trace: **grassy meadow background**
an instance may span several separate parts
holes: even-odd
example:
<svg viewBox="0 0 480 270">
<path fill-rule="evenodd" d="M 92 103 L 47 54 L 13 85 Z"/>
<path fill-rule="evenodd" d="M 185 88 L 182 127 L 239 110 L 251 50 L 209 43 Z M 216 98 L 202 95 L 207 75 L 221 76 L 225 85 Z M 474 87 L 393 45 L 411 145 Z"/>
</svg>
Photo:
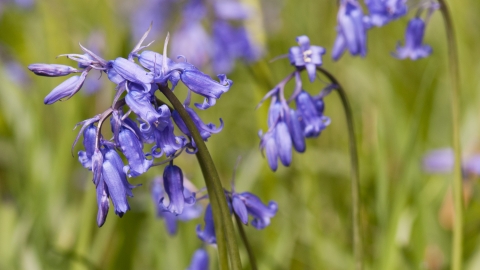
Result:
<svg viewBox="0 0 480 270">
<path fill-rule="evenodd" d="M 415 12 L 382 28 L 372 29 L 368 34 L 368 54 L 366 58 L 344 56 L 337 62 L 332 61 L 330 55 L 336 33 L 336 1 L 264 0 L 262 17 L 256 17 L 268 30 L 253 26 L 264 37 L 266 54 L 258 65 L 251 67 L 239 62 L 229 76 L 235 84 L 212 108 L 199 114 L 205 121 L 217 123 L 220 116 L 226 122 L 223 131 L 211 137 L 207 143 L 225 187 L 229 187 L 237 156 L 243 156 L 236 177 L 236 190 L 254 192 L 265 202 L 273 200 L 279 204 L 279 211 L 269 227 L 259 232 L 249 225 L 246 229 L 261 269 L 352 269 L 353 265 L 351 230 L 349 154 L 345 118 L 338 95 L 334 93 L 325 98 L 326 114 L 332 119 L 331 125 L 316 139 L 308 140 L 306 154 L 294 153 L 292 165 L 272 173 L 258 149 L 258 129 L 266 130 L 267 103 L 255 112 L 255 107 L 270 86 L 284 78 L 293 69 L 285 58 L 269 64 L 270 59 L 288 52 L 289 47 L 296 45 L 295 36 L 309 35 L 312 44 L 325 46 L 324 67 L 334 74 L 347 91 L 354 111 L 360 162 L 363 235 L 367 269 L 448 269 L 450 262 L 451 230 L 451 175 L 430 175 L 422 172 L 421 160 L 426 151 L 449 146 L 451 137 L 450 98 L 445 36 L 440 13 L 435 13 L 427 27 L 425 42 L 433 47 L 434 54 L 420 61 L 398 60 L 390 56 L 398 40 L 403 40 L 406 23 Z M 87 46 L 91 35 L 102 37 L 97 53 L 107 59 L 126 56 L 133 46 L 129 13 L 142 3 L 135 1 L 93 0 L 42 0 L 27 9 L 9 2 L 1 6 L 0 21 L 0 269 L 186 269 L 193 253 L 201 244 L 195 233 L 195 226 L 203 223 L 203 218 L 180 224 L 178 234 L 172 237 L 167 234 L 164 222 L 156 218 L 150 194 L 152 178 L 163 173 L 163 167 L 156 167 L 140 177 L 129 179 L 134 184 L 141 184 L 130 199 L 131 210 L 121 219 L 111 211 L 103 228 L 96 227 L 96 195 L 91 174 L 69 152 L 77 131 L 71 131 L 76 123 L 100 113 L 109 106 L 113 97 L 114 85 L 104 76 L 99 79 L 103 90 L 90 96 L 82 90 L 69 100 L 46 106 L 42 99 L 64 79 L 33 76 L 26 68 L 31 63 L 76 64 L 66 59 L 55 56 L 66 53 L 80 53 L 79 42 Z M 461 134 L 463 153 L 466 157 L 480 152 L 480 1 L 450 1 L 459 44 L 462 82 L 461 115 Z M 464 258 L 466 269 L 480 269 L 480 192 L 476 177 L 470 177 L 465 183 L 468 200 L 465 216 Z M 199 187 L 204 187 L 201 171 L 194 156 L 183 154 L 177 161 L 186 176 Z M 161 52 L 166 32 L 153 29 L 147 41 L 156 40 L 151 49 Z M 306 84 L 310 93 L 317 93 L 325 84 Z M 246 251 L 240 243 L 244 268 L 249 269 Z M 209 246 L 212 268 L 216 270 L 215 250 Z M 268 68 L 268 72 L 258 73 L 259 66 Z M 87 80 L 95 80 L 98 73 L 92 73 Z M 258 0 L 244 0 L 258 6 Z M 73 152 L 81 149 L 80 143 Z"/>
</svg>

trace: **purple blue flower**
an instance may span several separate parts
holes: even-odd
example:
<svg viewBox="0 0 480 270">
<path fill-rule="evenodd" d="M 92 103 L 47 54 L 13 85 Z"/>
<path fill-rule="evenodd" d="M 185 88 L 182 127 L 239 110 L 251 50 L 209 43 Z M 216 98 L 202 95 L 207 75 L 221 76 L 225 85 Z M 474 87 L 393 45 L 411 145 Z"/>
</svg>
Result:
<svg viewBox="0 0 480 270">
<path fill-rule="evenodd" d="M 366 45 L 367 35 L 367 26 L 364 21 L 364 15 L 361 7 L 357 0 L 341 0 L 340 7 L 338 13 L 337 20 L 338 24 L 337 29 L 337 35 L 332 52 L 332 56 L 334 60 L 338 60 L 344 52 L 347 48 L 352 55 L 359 55 L 363 57 L 366 55 L 367 50 Z"/>
<path fill-rule="evenodd" d="M 251 225 L 257 229 L 263 229 L 270 224 L 270 219 L 274 217 L 277 212 L 278 208 L 277 202 L 270 201 L 267 205 L 263 204 L 259 198 L 255 195 L 249 192 L 243 192 L 242 194 L 233 194 L 234 202 L 233 200 L 235 214 L 240 217 L 241 221 L 246 225 L 248 220 L 245 214 L 245 210 L 252 218 Z"/>
<path fill-rule="evenodd" d="M 316 76 L 316 67 L 322 65 L 322 56 L 326 51 L 323 47 L 312 45 L 311 47 L 309 39 L 307 36 L 300 36 L 296 38 L 298 45 L 290 48 L 288 56 L 289 56 L 290 63 L 298 68 L 306 68 L 310 81 L 313 82 Z"/>
<path fill-rule="evenodd" d="M 365 0 L 365 3 L 368 9 L 369 13 L 368 18 L 371 25 L 379 27 L 383 26 L 391 21 L 396 19 L 406 14 L 408 9 L 407 5 L 406 0 Z"/>
<path fill-rule="evenodd" d="M 185 204 L 190 205 L 195 204 L 195 194 L 191 194 L 186 198 L 184 192 L 183 180 L 184 182 L 182 170 L 177 166 L 171 164 L 166 166 L 163 175 L 165 192 L 167 193 L 169 200 L 169 205 L 164 209 L 176 215 L 182 214 Z M 162 198 L 159 203 L 163 205 L 164 198 Z"/>
<path fill-rule="evenodd" d="M 409 21 L 406 31 L 405 38 L 405 43 L 403 47 L 398 44 L 396 51 L 393 56 L 400 59 L 410 58 L 411 60 L 415 60 L 429 56 L 432 52 L 432 48 L 427 45 L 423 45 L 423 40 L 425 28 L 425 23 L 422 19 L 418 18 L 414 18 Z"/>
<path fill-rule="evenodd" d="M 201 225 L 197 225 L 196 231 L 198 238 L 207 244 L 216 244 L 216 239 L 214 223 L 212 210 L 210 205 L 209 203 L 205 211 L 204 220 L 205 224 L 203 232 L 201 229 Z"/>
<path fill-rule="evenodd" d="M 209 268 L 209 257 L 207 252 L 205 249 L 201 248 L 201 249 L 196 250 L 192 258 L 192 259 L 190 266 L 186 269 L 189 270 L 208 270 Z"/>
</svg>

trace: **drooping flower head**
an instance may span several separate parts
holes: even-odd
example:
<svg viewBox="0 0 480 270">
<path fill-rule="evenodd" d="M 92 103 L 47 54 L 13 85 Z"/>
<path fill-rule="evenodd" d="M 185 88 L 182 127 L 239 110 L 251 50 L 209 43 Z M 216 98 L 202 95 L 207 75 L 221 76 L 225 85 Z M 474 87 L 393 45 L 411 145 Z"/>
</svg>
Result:
<svg viewBox="0 0 480 270">
<path fill-rule="evenodd" d="M 406 0 L 364 0 L 369 12 L 368 16 L 368 20 L 371 25 L 379 27 L 384 25 L 406 14 L 408 9 Z"/>
<path fill-rule="evenodd" d="M 289 59 L 291 64 L 295 67 L 295 71 L 289 75 L 279 83 L 265 95 L 260 104 L 262 104 L 265 100 L 270 99 L 270 105 L 268 113 L 268 130 L 264 133 L 259 130 L 260 144 L 260 150 L 265 150 L 266 157 L 271 170 L 276 171 L 278 167 L 278 159 L 285 166 L 290 166 L 292 159 L 292 149 L 302 154 L 306 149 L 306 143 L 304 139 L 318 137 L 322 131 L 329 125 L 330 119 L 324 115 L 324 104 L 323 99 L 334 87 L 330 85 L 326 87 L 317 95 L 313 96 L 304 90 L 305 88 L 301 78 L 301 72 L 306 71 L 311 82 L 313 82 L 317 74 L 317 69 L 321 68 L 322 62 L 321 56 L 325 53 L 323 47 L 311 45 L 307 36 L 300 36 L 296 38 L 299 45 L 289 49 Z M 295 84 L 293 92 L 289 98 L 285 97 L 285 89 L 288 82 L 295 79 Z M 292 107 L 293 101 L 296 106 Z"/>
<path fill-rule="evenodd" d="M 97 221 L 98 226 L 102 226 L 105 222 L 111 200 L 117 215 L 123 216 L 130 208 L 127 198 L 133 196 L 132 190 L 135 186 L 129 184 L 126 177 L 134 177 L 144 174 L 153 166 L 167 163 L 163 177 L 164 191 L 168 196 L 168 201 L 164 206 L 163 201 L 164 196 L 155 199 L 162 210 L 171 212 L 174 218 L 162 213 L 169 222 L 169 231 L 173 232 L 173 222 L 177 219 L 188 219 L 190 207 L 195 201 L 195 194 L 184 188 L 183 174 L 180 168 L 172 164 L 174 159 L 180 155 L 188 146 L 193 154 L 197 149 L 189 131 L 181 120 L 175 118 L 173 109 L 155 95 L 158 89 L 164 90 L 170 83 L 172 92 L 178 83 L 183 83 L 188 89 L 187 100 L 184 104 L 190 116 L 201 131 L 202 139 L 207 140 L 213 133 L 217 133 L 223 128 L 223 121 L 218 128 L 213 124 L 205 124 L 200 117 L 189 105 L 190 96 L 193 92 L 206 98 L 203 104 L 195 104 L 198 108 L 204 110 L 214 105 L 221 95 L 230 89 L 232 81 L 222 74 L 218 75 L 220 81 L 216 81 L 183 59 L 177 63 L 166 56 L 168 37 L 162 54 L 145 50 L 150 44 L 142 45 L 148 34 L 148 30 L 127 57 L 119 57 L 108 61 L 80 45 L 84 54 L 69 54 L 61 55 L 78 62 L 78 68 L 63 65 L 47 64 L 32 64 L 28 68 L 37 75 L 50 77 L 65 76 L 76 73 L 81 73 L 71 77 L 53 89 L 45 98 L 44 103 L 51 104 L 62 99 L 68 99 L 81 89 L 86 77 L 93 69 L 107 74 L 108 79 L 116 85 L 113 102 L 105 111 L 76 125 L 82 126 L 72 147 L 72 151 L 82 134 L 84 149 L 78 152 L 80 164 L 93 172 L 93 181 L 96 187 L 98 208 Z M 110 122 L 113 138 L 107 141 L 102 134 L 102 125 Z M 175 123 L 187 137 L 175 135 Z M 165 153 L 166 160 L 155 164 L 154 159 L 162 157 Z M 128 161 L 125 165 L 121 154 Z M 145 145 L 150 145 L 145 152 Z"/>
<path fill-rule="evenodd" d="M 357 0 L 341 0 L 340 6 L 337 17 L 337 35 L 332 52 L 332 56 L 334 60 L 338 60 L 347 48 L 353 56 L 359 55 L 363 57 L 366 55 L 367 50 L 366 46 L 367 36 L 367 25 L 365 24 L 363 12 L 361 7 Z"/>
<path fill-rule="evenodd" d="M 192 259 L 190 266 L 186 269 L 189 270 L 208 270 L 209 268 L 209 257 L 207 252 L 205 249 L 201 248 L 201 249 L 196 250 L 192 258 Z"/>
<path fill-rule="evenodd" d="M 396 51 L 393 56 L 400 59 L 410 58 L 411 60 L 415 60 L 429 56 L 432 52 L 432 48 L 428 45 L 423 45 L 423 40 L 425 28 L 425 23 L 422 19 L 417 17 L 409 21 L 406 31 L 405 38 L 405 43 L 403 47 L 398 43 Z"/>
</svg>

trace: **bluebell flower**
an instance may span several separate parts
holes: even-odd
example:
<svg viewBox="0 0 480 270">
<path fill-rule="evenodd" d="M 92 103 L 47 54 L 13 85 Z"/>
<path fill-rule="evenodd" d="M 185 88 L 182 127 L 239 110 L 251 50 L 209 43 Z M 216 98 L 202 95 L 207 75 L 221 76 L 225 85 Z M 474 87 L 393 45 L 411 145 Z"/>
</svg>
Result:
<svg viewBox="0 0 480 270">
<path fill-rule="evenodd" d="M 126 128 L 121 128 L 118 138 L 120 138 L 118 142 L 123 153 L 128 161 L 128 165 L 124 167 L 124 171 L 128 171 L 128 177 L 135 177 L 144 173 L 149 169 L 153 162 L 154 161 L 146 159 L 142 149 L 143 145 L 139 138 L 130 130 Z"/>
<path fill-rule="evenodd" d="M 33 72 L 37 75 L 42 76 L 52 77 L 65 76 L 74 73 L 82 72 L 81 71 L 72 67 L 66 65 L 52 64 L 46 64 L 38 63 L 36 64 L 32 64 L 28 66 L 28 69 Z"/>
<path fill-rule="evenodd" d="M 234 194 L 237 198 L 237 204 L 243 203 L 249 215 L 253 217 L 251 225 L 257 229 L 263 229 L 270 224 L 270 219 L 274 217 L 278 209 L 278 205 L 274 202 L 270 201 L 268 205 L 264 205 L 261 201 L 257 196 L 249 192 L 245 192 L 240 194 Z M 238 207 L 233 209 L 240 209 L 240 211 L 235 210 L 235 212 L 241 219 L 246 225 L 245 219 L 245 215 L 243 212 L 243 207 Z"/>
<path fill-rule="evenodd" d="M 185 57 L 189 62 L 196 66 L 203 66 L 207 64 L 212 53 L 212 42 L 207 32 L 202 25 L 200 21 L 192 21 L 191 19 L 187 19 L 182 25 L 172 36 L 172 55 L 181 55 Z M 191 41 L 195 40 L 195 42 Z"/>
<path fill-rule="evenodd" d="M 312 97 L 307 92 L 302 90 L 300 94 L 296 98 L 297 111 L 301 120 L 300 122 L 303 127 L 304 133 L 305 138 L 318 137 L 322 131 L 327 127 L 330 122 L 329 118 L 323 115 L 323 111 L 324 107 L 319 105 L 321 111 L 318 110 Z"/>
<path fill-rule="evenodd" d="M 183 71 L 180 75 L 181 80 L 189 89 L 197 94 L 204 96 L 205 100 L 203 104 L 194 103 L 196 107 L 203 110 L 215 105 L 217 99 L 224 93 L 228 91 L 233 83 L 231 80 L 227 79 L 226 75 L 222 74 L 218 74 L 219 82 L 215 81 L 209 76 L 196 69 L 189 69 Z"/>
<path fill-rule="evenodd" d="M 414 18 L 409 21 L 406 31 L 405 38 L 405 44 L 402 48 L 399 43 L 397 46 L 396 53 L 393 53 L 393 56 L 400 59 L 410 58 L 411 60 L 415 60 L 429 56 L 432 52 L 432 48 L 427 45 L 423 45 L 423 40 L 425 28 L 425 24 L 423 20 L 419 18 Z"/>
<path fill-rule="evenodd" d="M 154 81 L 153 78 L 154 78 L 153 73 L 145 71 L 143 68 L 135 63 L 124 58 L 118 57 L 116 60 L 112 61 L 112 66 L 118 75 L 119 75 L 127 81 L 142 85 L 145 91 L 150 93 L 151 85 Z"/>
<path fill-rule="evenodd" d="M 202 207 L 198 204 L 186 205 L 182 214 L 176 215 L 168 211 L 167 212 L 161 203 L 160 205 L 160 201 L 164 196 L 165 192 L 163 187 L 164 183 L 163 177 L 157 177 L 153 182 L 151 192 L 152 198 L 156 209 L 156 213 L 157 217 L 164 219 L 168 233 L 172 235 L 176 234 L 177 230 L 177 220 L 186 221 L 199 217 L 202 211 Z M 193 195 L 185 186 L 184 191 L 184 197 L 189 197 Z"/>
<path fill-rule="evenodd" d="M 236 59 L 240 58 L 249 62 L 257 60 L 261 54 L 261 50 L 257 44 L 253 41 L 245 27 L 241 26 L 234 26 L 224 20 L 218 20 L 213 23 L 212 29 L 214 45 L 215 49 L 213 53 L 213 67 L 216 72 L 229 73 L 233 68 Z M 228 2 L 221 2 L 226 4 Z M 222 15 L 226 17 L 226 14 Z"/>
<path fill-rule="evenodd" d="M 209 268 L 209 257 L 207 252 L 205 249 L 201 248 L 201 249 L 196 250 L 192 258 L 192 259 L 190 266 L 186 269 L 189 270 L 208 270 Z"/>
<path fill-rule="evenodd" d="M 267 160 L 272 170 L 276 172 L 277 166 L 277 157 L 281 161 L 284 166 L 289 166 L 292 159 L 292 140 L 288 126 L 286 122 L 287 121 L 286 116 L 289 112 L 279 100 L 271 103 L 268 119 L 269 117 L 268 123 L 269 129 L 265 135 L 259 134 L 261 137 L 260 148 L 261 150 L 266 149 Z"/>
<path fill-rule="evenodd" d="M 192 194 L 188 197 L 184 197 L 183 174 L 181 170 L 178 166 L 171 164 L 166 166 L 163 175 L 165 192 L 167 193 L 169 200 L 169 205 L 164 209 L 176 215 L 182 214 L 185 204 L 191 205 L 195 203 L 195 194 Z M 162 206 L 164 198 L 160 199 L 160 203 Z"/>
<path fill-rule="evenodd" d="M 125 100 L 130 109 L 138 116 L 144 121 L 150 125 L 154 128 L 162 130 L 167 126 L 170 116 L 170 112 L 167 106 L 163 105 L 156 109 L 153 106 L 151 102 L 152 96 L 149 92 L 138 91 L 137 84 L 130 84 L 129 88 L 131 88 L 127 95 L 125 96 Z"/>
<path fill-rule="evenodd" d="M 298 114 L 296 110 L 292 109 L 290 109 L 289 128 L 289 132 L 291 136 L 292 140 L 292 143 L 294 148 L 297 152 L 302 153 L 306 150 L 306 145 L 305 141 L 304 128 L 302 128 L 301 120 L 301 116 Z"/>
<path fill-rule="evenodd" d="M 106 189 L 101 186 L 101 180 L 97 185 L 97 189 L 101 188 L 105 189 L 107 194 L 111 199 L 115 209 L 115 213 L 121 217 L 122 217 L 124 213 L 130 209 L 126 196 L 134 197 L 133 196 L 131 189 L 135 187 L 129 184 L 123 171 L 123 163 L 120 157 L 114 149 L 105 149 L 103 155 L 104 153 L 104 158 L 102 166 L 102 180 L 106 185 Z"/>
<path fill-rule="evenodd" d="M 219 132 L 223 129 L 223 121 L 220 117 L 220 125 L 217 127 L 214 123 L 205 124 L 195 111 L 191 108 L 187 107 L 185 109 L 196 126 L 203 140 L 206 141 L 211 135 L 213 133 L 215 134 Z M 172 111 L 172 117 L 175 122 L 180 130 L 186 135 L 190 137 L 193 143 L 192 135 L 181 118 L 177 111 Z"/>
<path fill-rule="evenodd" d="M 212 211 L 211 206 L 209 203 L 205 211 L 204 220 L 205 224 L 203 232 L 201 229 L 201 225 L 197 225 L 196 232 L 199 239 L 208 244 L 216 244 L 216 239 L 214 223 Z"/>
<path fill-rule="evenodd" d="M 152 148 L 151 152 L 154 157 L 160 157 L 164 152 L 167 157 L 171 157 L 180 149 L 186 145 L 187 141 L 183 136 L 175 136 L 174 131 L 174 126 L 172 120 L 168 118 L 168 123 L 166 127 L 162 130 L 154 130 L 155 144 Z M 161 153 L 156 152 L 160 148 Z"/>
<path fill-rule="evenodd" d="M 246 206 L 241 197 L 241 195 L 234 193 L 232 196 L 232 207 L 234 212 L 239 218 L 243 224 L 247 224 L 248 222 L 248 212 Z"/>
<path fill-rule="evenodd" d="M 288 56 L 291 64 L 299 68 L 306 68 L 310 81 L 313 82 L 316 76 L 316 67 L 322 65 L 322 56 L 326 51 L 323 47 L 312 45 L 311 47 L 309 39 L 307 36 L 300 36 L 296 38 L 298 45 L 290 48 Z"/>
<path fill-rule="evenodd" d="M 64 98 L 69 98 L 79 91 L 83 84 L 86 78 L 87 72 L 82 72 L 81 76 L 73 76 L 63 82 L 52 90 L 44 99 L 44 103 L 48 105 L 55 103 L 55 102 Z"/>
<path fill-rule="evenodd" d="M 364 0 L 369 12 L 368 18 L 371 25 L 379 27 L 384 25 L 406 14 L 408 9 L 407 5 L 406 0 Z"/>
<path fill-rule="evenodd" d="M 78 154 L 78 158 L 83 167 L 84 167 L 90 170 L 92 169 L 92 157 L 94 153 L 95 149 L 96 138 L 97 128 L 92 124 L 91 124 L 84 130 L 83 135 L 84 138 L 83 143 L 85 150 L 86 151 L 79 151 Z"/>
<path fill-rule="evenodd" d="M 101 227 L 105 223 L 109 208 L 109 201 L 108 188 L 103 179 L 100 179 L 100 180 L 96 187 L 97 203 L 98 208 L 97 217 L 97 223 L 98 227 Z"/>
<path fill-rule="evenodd" d="M 338 60 L 345 50 L 349 50 L 352 55 L 361 55 L 363 58 L 367 53 L 366 44 L 367 36 L 366 38 L 367 28 L 364 22 L 364 18 L 361 6 L 356 0 L 341 0 L 341 2 L 337 18 L 338 23 L 337 30 L 337 35 L 332 52 L 332 56 L 334 60 Z"/>
</svg>

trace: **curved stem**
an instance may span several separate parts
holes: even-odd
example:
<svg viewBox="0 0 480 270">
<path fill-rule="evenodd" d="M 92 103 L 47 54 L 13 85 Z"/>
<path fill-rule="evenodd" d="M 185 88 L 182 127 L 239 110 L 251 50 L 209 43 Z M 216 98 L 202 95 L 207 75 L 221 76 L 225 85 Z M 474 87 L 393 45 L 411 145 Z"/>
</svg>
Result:
<svg viewBox="0 0 480 270">
<path fill-rule="evenodd" d="M 451 78 L 451 96 L 452 130 L 452 144 L 454 151 L 455 158 L 454 169 L 453 190 L 454 196 L 454 220 L 453 237 L 452 260 L 452 269 L 457 270 L 462 269 L 463 237 L 463 194 L 461 164 L 461 157 L 460 136 L 459 132 L 460 126 L 460 113 L 459 107 L 460 91 L 459 68 L 458 51 L 456 43 L 456 38 L 451 15 L 445 0 L 439 0 L 441 14 L 444 20 L 448 47 L 449 71 Z"/>
<path fill-rule="evenodd" d="M 253 251 L 249 242 L 242 223 L 240 219 L 237 215 L 234 215 L 238 229 L 240 233 L 241 238 L 244 244 L 247 251 L 250 263 L 250 266 L 252 270 L 256 270 L 258 269 L 256 264 L 256 260 Z"/>
<path fill-rule="evenodd" d="M 218 248 L 220 264 L 221 269 L 228 269 L 228 257 L 230 260 L 231 269 L 239 270 L 242 269 L 239 253 L 230 212 L 226 200 L 225 194 L 213 161 L 205 144 L 197 128 L 182 104 L 168 87 L 158 84 L 160 91 L 165 95 L 184 122 L 192 135 L 197 147 L 197 158 L 203 173 L 212 208 Z"/>
<path fill-rule="evenodd" d="M 360 193 L 358 157 L 355 135 L 352 111 L 346 93 L 340 84 L 333 75 L 321 67 L 316 68 L 327 77 L 330 81 L 337 86 L 336 89 L 340 96 L 344 110 L 345 111 L 349 137 L 349 145 L 351 156 L 351 185 L 352 207 L 353 229 L 354 254 L 355 258 L 355 268 L 358 270 L 363 269 L 363 259 L 362 240 L 360 232 L 361 225 L 360 224 Z"/>
</svg>

